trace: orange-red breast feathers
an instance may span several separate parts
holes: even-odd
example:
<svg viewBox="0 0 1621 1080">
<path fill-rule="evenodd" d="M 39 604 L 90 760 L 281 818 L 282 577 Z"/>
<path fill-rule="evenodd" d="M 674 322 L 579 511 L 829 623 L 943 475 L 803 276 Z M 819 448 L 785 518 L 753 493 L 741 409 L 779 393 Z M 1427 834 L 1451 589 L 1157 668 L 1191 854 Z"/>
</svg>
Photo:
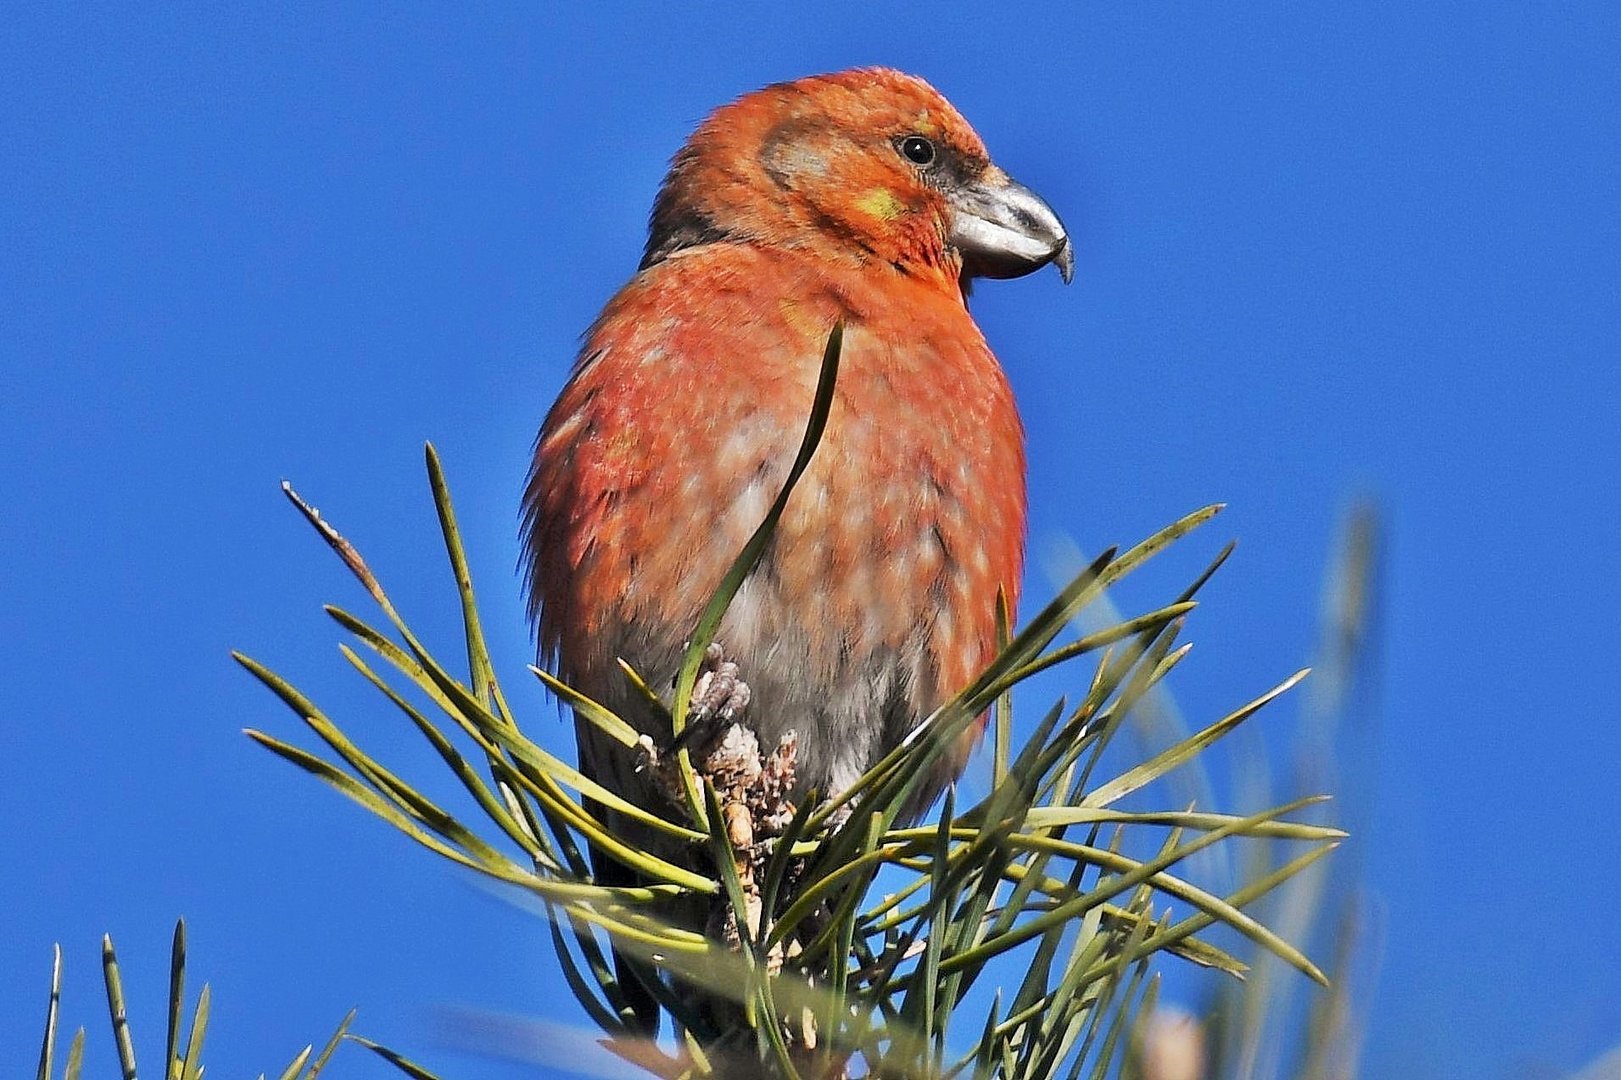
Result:
<svg viewBox="0 0 1621 1080">
<path fill-rule="evenodd" d="M 642 266 L 590 329 L 573 374 L 543 424 L 524 501 L 526 572 L 542 650 L 565 678 L 636 723 L 650 722 L 615 662 L 623 657 L 654 687 L 668 687 L 683 645 L 723 574 L 780 489 L 807 420 L 824 344 L 836 321 L 846 322 L 842 365 L 827 431 L 764 557 L 731 606 L 718 635 L 754 691 L 748 716 L 768 746 L 787 728 L 800 733 L 799 781 L 828 793 L 847 784 L 989 661 L 994 649 L 997 593 L 1017 598 L 1025 509 L 1022 432 L 1007 381 L 966 307 L 963 282 L 969 275 L 1012 276 L 1054 261 L 1068 277 L 1069 243 L 1052 210 L 990 163 L 981 142 L 961 116 L 925 82 L 890 70 L 864 69 L 771 86 L 715 111 L 678 154 L 657 200 Z M 604 782 L 644 799 L 628 759 L 582 733 L 582 763 Z"/>
</svg>

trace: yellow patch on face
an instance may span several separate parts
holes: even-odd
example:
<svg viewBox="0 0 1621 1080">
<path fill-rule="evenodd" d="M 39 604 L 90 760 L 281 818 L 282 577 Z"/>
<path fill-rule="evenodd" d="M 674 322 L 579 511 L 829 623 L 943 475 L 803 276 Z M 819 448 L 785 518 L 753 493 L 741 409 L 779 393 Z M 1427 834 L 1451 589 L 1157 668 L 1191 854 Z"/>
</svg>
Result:
<svg viewBox="0 0 1621 1080">
<path fill-rule="evenodd" d="M 905 204 L 888 188 L 875 188 L 865 193 L 856 200 L 857 208 L 869 215 L 885 221 L 891 221 L 901 216 L 906 210 Z"/>
<path fill-rule="evenodd" d="M 913 126 L 918 133 L 928 135 L 937 133 L 938 128 L 930 117 L 929 111 L 924 109 L 917 114 Z"/>
</svg>

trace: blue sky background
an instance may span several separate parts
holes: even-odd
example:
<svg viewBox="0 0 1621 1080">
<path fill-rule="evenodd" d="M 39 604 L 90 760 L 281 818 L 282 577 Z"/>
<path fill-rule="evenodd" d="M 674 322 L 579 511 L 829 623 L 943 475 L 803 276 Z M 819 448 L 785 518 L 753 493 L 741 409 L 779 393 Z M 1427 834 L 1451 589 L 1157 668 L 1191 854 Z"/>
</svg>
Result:
<svg viewBox="0 0 1621 1080">
<path fill-rule="evenodd" d="M 240 647 L 289 675 L 404 773 L 433 763 L 343 665 L 318 604 L 365 599 L 276 492 L 289 476 L 358 543 L 429 640 L 454 646 L 454 612 L 419 463 L 425 438 L 445 455 L 495 651 L 535 733 L 562 747 L 566 730 L 521 669 L 530 652 L 515 583 L 515 505 L 533 432 L 564 377 L 579 333 L 637 263 L 646 213 L 666 161 L 706 110 L 764 82 L 859 64 L 888 63 L 929 77 L 975 124 L 1000 162 L 1057 206 L 1077 238 L 1077 283 L 1066 291 L 1053 275 L 981 288 L 974 306 L 1020 397 L 1030 436 L 1033 552 L 1066 535 L 1088 550 L 1135 539 L 1206 501 L 1230 510 L 1125 595 L 1128 606 L 1164 599 L 1229 535 L 1242 540 L 1187 632 L 1199 645 L 1172 683 L 1189 720 L 1208 722 L 1310 659 L 1327 550 L 1351 495 L 1375 496 L 1388 526 L 1378 717 L 1358 749 L 1377 765 L 1354 795 L 1376 808 L 1355 843 L 1377 916 L 1378 984 L 1366 1007 L 1369 1078 L 1561 1076 L 1621 1041 L 1621 700 L 1618 457 L 1621 443 L 1621 11 L 1610 3 L 1319 5 L 750 5 L 679 14 L 653 4 L 482 10 L 293 6 L 224 14 L 207 4 L 135 15 L 125 5 L 9 8 L 0 38 L 0 1014 L 0 1069 L 32 1069 L 54 940 L 67 946 L 68 1016 L 92 1025 L 91 1064 L 110 1067 L 95 946 L 109 930 L 120 946 L 144 1056 L 158 1055 L 171 920 L 190 918 L 195 972 L 215 987 L 210 1073 L 273 1071 L 357 1004 L 361 1029 L 461 1076 L 532 1075 L 446 1048 L 432 1018 L 447 1003 L 576 1023 L 540 927 L 244 740 L 244 725 L 302 739 L 297 721 L 227 658 Z M 1258 721 L 1273 747 L 1290 742 L 1297 702 Z M 355 1050 L 333 1076 L 392 1076 Z M 1034 561 L 1029 595 L 1052 591 Z"/>
</svg>

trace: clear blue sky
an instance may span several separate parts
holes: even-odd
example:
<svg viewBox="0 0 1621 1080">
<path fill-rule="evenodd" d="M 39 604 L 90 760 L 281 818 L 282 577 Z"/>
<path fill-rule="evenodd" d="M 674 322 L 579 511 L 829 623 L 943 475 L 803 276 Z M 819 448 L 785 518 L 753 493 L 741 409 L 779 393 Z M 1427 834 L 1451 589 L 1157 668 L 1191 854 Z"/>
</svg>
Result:
<svg viewBox="0 0 1621 1080">
<path fill-rule="evenodd" d="M 543 930 L 244 740 L 244 725 L 301 738 L 295 719 L 227 659 L 239 647 L 282 669 L 405 771 L 432 763 L 343 666 L 319 603 L 365 599 L 276 493 L 286 475 L 362 544 L 404 611 L 448 647 L 455 629 L 419 463 L 422 440 L 435 439 L 450 469 L 495 650 L 536 731 L 561 747 L 565 728 L 521 672 L 529 649 L 516 588 L 515 506 L 531 437 L 595 311 L 636 266 L 648 206 L 668 157 L 709 107 L 768 81 L 859 64 L 885 63 L 924 74 L 962 108 L 1006 167 L 1061 209 L 1077 238 L 1077 284 L 1065 291 L 1053 275 L 981 288 L 974 305 L 1020 396 L 1031 442 L 1032 545 L 1066 534 L 1089 550 L 1133 539 L 1209 500 L 1232 506 L 1164 580 L 1187 576 L 1220 536 L 1242 541 L 1188 632 L 1200 644 L 1173 684 L 1190 718 L 1209 721 L 1310 658 L 1324 554 L 1351 493 L 1377 496 L 1389 526 L 1376 810 L 1359 843 L 1385 950 L 1368 1030 L 1368 1077 L 1544 1077 L 1574 1068 L 1621 1039 L 1620 504 L 1621 371 L 1621 14 L 1613 4 L 1174 5 L 752 6 L 680 16 L 657 4 L 456 13 L 309 7 L 224 15 L 208 4 L 137 16 L 125 5 L 9 9 L 0 42 L 0 833 L 0 1070 L 32 1068 L 53 940 L 68 947 L 68 1013 L 93 1024 L 92 1062 L 108 1063 L 95 945 L 105 930 L 119 941 L 148 1061 L 162 1040 L 161 991 L 172 918 L 189 916 L 196 969 L 216 990 L 210 1070 L 237 1076 L 275 1068 L 358 1004 L 361 1029 L 464 1076 L 520 1075 L 436 1045 L 431 1006 L 449 1003 L 577 1021 L 552 977 Z M 1262 717 L 1269 738 L 1287 742 L 1293 704 Z M 356 1052 L 334 1076 L 390 1075 Z"/>
</svg>

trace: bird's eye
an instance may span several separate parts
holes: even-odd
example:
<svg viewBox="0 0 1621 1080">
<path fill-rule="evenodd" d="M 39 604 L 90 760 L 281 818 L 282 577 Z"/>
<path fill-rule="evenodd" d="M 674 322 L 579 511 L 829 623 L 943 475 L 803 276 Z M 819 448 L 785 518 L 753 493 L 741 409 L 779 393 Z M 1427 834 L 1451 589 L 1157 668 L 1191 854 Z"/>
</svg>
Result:
<svg viewBox="0 0 1621 1080">
<path fill-rule="evenodd" d="M 917 135 L 910 135 L 898 140 L 898 148 L 901 154 L 910 161 L 920 166 L 927 166 L 934 162 L 936 155 L 935 147 L 928 139 Z"/>
</svg>

